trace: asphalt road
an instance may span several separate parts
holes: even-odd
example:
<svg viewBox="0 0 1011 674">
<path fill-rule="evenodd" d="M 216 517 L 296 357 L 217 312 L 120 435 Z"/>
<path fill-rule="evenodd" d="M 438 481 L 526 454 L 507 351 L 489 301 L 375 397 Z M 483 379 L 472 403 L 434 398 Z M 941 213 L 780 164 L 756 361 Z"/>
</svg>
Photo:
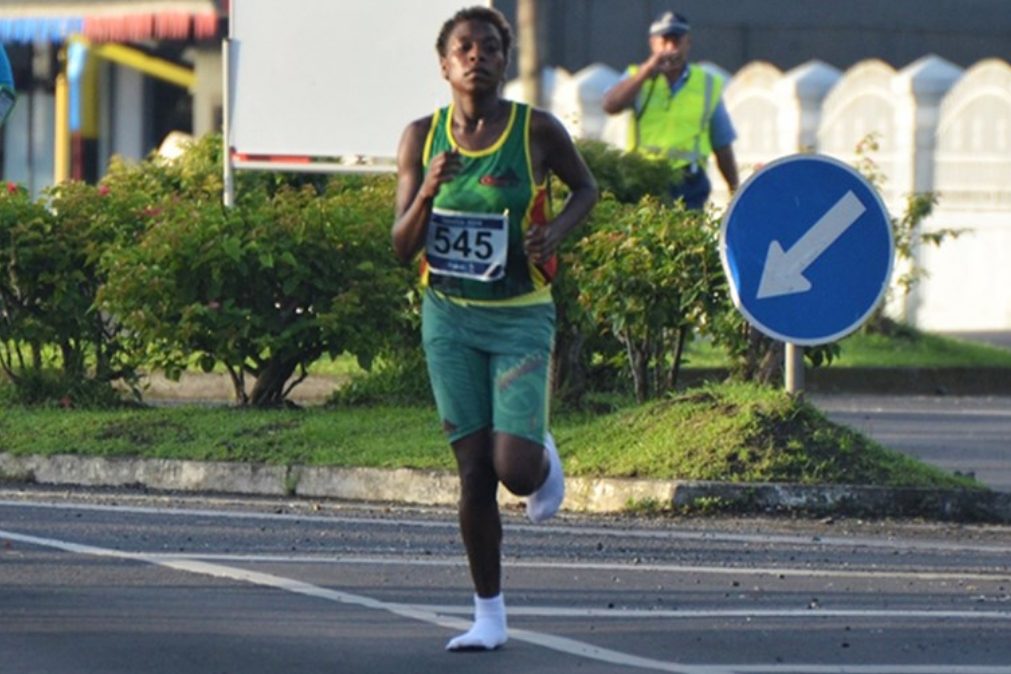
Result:
<svg viewBox="0 0 1011 674">
<path fill-rule="evenodd" d="M 660 671 L 693 674 L 770 673 L 1011 674 L 1011 528 L 849 521 L 598 518 L 565 518 L 534 527 L 510 513 L 507 518 L 505 561 L 511 640 L 499 653 L 449 654 L 442 650 L 445 640 L 464 627 L 470 612 L 470 588 L 451 511 L 427 509 L 368 509 L 332 503 L 155 496 L 124 492 L 67 492 L 28 487 L 0 491 L 0 670 L 5 673 L 88 674 L 142 673 L 409 672 L 416 674 L 466 672 L 577 672 Z"/>
<path fill-rule="evenodd" d="M 1011 398 L 995 396 L 986 397 L 853 395 L 849 394 L 831 395 L 808 394 L 808 398 L 832 420 L 858 430 L 888 447 L 918 458 L 948 471 L 972 475 L 991 488 L 1003 492 L 1011 492 Z M 977 331 L 973 332 L 948 332 L 947 336 L 1011 350 L 1011 331 Z"/>
<path fill-rule="evenodd" d="M 1011 492 L 1011 397 L 893 396 L 859 395 L 821 395 L 809 394 L 808 399 L 832 420 L 860 431 L 887 447 L 903 452 L 948 471 L 972 475 L 994 490 Z"/>
</svg>

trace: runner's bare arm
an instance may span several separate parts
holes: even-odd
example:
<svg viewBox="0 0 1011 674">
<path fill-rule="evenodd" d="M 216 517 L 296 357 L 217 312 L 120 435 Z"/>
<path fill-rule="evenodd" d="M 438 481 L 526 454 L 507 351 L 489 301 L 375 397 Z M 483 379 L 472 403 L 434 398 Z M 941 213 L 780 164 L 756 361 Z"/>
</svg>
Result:
<svg viewBox="0 0 1011 674">
<path fill-rule="evenodd" d="M 527 253 L 535 263 L 542 263 L 550 257 L 564 238 L 585 219 L 598 199 L 598 191 L 596 182 L 567 132 L 554 115 L 535 109 L 531 121 L 531 158 L 534 165 L 535 179 L 539 181 L 552 172 L 570 189 L 570 196 L 556 217 L 545 227 L 533 227 L 528 230 L 525 242 Z"/>
<path fill-rule="evenodd" d="M 399 145 L 397 159 L 397 182 L 395 212 L 395 221 L 392 228 L 392 241 L 395 254 L 401 262 L 408 262 L 420 251 L 424 244 L 427 224 L 431 214 L 432 204 L 441 184 L 452 180 L 460 169 L 458 152 L 445 152 L 431 160 L 427 174 L 423 168 L 423 152 L 425 140 L 431 123 L 431 116 L 414 121 L 405 129 Z"/>
</svg>

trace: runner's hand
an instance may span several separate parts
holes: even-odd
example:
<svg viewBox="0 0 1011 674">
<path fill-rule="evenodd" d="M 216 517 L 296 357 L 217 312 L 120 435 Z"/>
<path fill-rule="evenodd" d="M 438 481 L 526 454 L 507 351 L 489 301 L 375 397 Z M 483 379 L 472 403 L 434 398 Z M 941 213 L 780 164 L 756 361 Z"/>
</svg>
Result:
<svg viewBox="0 0 1011 674">
<path fill-rule="evenodd" d="M 422 198 L 430 200 L 435 198 L 442 184 L 452 181 L 461 170 L 462 162 L 458 148 L 438 154 L 430 163 L 423 182 L 419 190 L 419 194 Z"/>
<path fill-rule="evenodd" d="M 547 263 L 556 250 L 560 242 L 557 238 L 554 227 L 550 225 L 531 225 L 526 233 L 524 240 L 524 249 L 529 260 L 538 265 Z"/>
</svg>

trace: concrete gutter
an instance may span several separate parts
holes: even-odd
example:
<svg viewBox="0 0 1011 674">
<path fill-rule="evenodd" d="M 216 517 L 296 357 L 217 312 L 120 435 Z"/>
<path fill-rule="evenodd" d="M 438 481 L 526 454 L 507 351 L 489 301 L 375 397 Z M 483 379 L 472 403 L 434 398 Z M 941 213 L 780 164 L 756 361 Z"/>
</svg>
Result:
<svg viewBox="0 0 1011 674">
<path fill-rule="evenodd" d="M 94 487 L 142 487 L 154 490 L 316 498 L 448 506 L 456 505 L 458 491 L 457 478 L 453 473 L 417 470 L 294 466 L 289 467 L 260 464 L 128 458 L 83 457 L 74 455 L 24 456 L 0 453 L 0 480 Z M 1011 523 L 1011 494 L 980 490 L 945 490 L 842 485 L 744 484 L 628 479 L 568 477 L 565 509 L 572 512 L 615 513 L 643 508 L 654 509 L 671 508 L 684 512 L 792 513 L 888 517 L 920 517 L 939 520 Z M 502 504 L 519 504 L 523 500 L 503 491 L 499 494 Z"/>
</svg>

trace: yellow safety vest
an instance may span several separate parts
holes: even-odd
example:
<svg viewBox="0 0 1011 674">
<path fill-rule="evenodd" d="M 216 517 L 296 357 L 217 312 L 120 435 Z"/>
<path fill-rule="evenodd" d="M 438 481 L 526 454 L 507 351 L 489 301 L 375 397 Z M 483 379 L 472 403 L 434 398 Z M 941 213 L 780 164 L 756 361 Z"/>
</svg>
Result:
<svg viewBox="0 0 1011 674">
<path fill-rule="evenodd" d="M 711 118 L 722 93 L 723 79 L 695 65 L 689 65 L 689 76 L 684 85 L 672 96 L 666 77 L 661 74 L 644 83 L 638 95 L 635 114 L 629 128 L 628 151 L 637 151 L 648 156 L 667 157 L 673 167 L 678 169 L 689 167 L 694 171 L 705 165 L 712 150 L 709 131 Z M 628 70 L 630 77 L 637 72 L 639 66 L 633 64 Z"/>
</svg>

